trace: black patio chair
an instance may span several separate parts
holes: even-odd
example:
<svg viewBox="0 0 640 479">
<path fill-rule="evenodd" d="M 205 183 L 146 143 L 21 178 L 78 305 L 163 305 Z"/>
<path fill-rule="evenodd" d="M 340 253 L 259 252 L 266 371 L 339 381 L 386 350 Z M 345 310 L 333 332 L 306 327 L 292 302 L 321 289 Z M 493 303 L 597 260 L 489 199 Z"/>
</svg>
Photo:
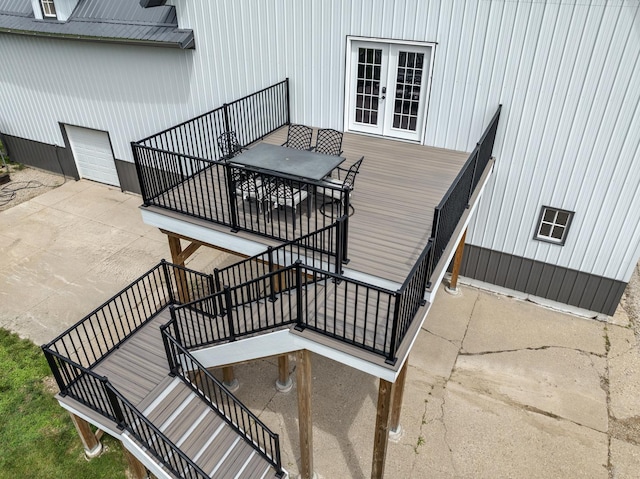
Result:
<svg viewBox="0 0 640 479">
<path fill-rule="evenodd" d="M 236 155 L 241 151 L 247 149 L 241 146 L 237 138 L 235 131 L 229 131 L 225 132 L 218 136 L 217 141 L 219 150 L 220 150 L 222 159 L 229 159 Z"/>
<path fill-rule="evenodd" d="M 315 150 L 320 153 L 336 156 L 340 156 L 342 153 L 341 147 L 343 138 L 343 133 L 339 131 L 331 129 L 319 129 L 317 135 Z"/>
<path fill-rule="evenodd" d="M 282 146 L 303 150 L 309 150 L 311 147 L 311 141 L 313 129 L 304 125 L 290 124 L 288 129 L 287 140 Z"/>
<path fill-rule="evenodd" d="M 340 177 L 340 172 L 347 172 L 343 180 L 336 178 L 328 178 L 323 181 L 337 187 L 336 189 L 332 188 L 326 188 L 318 187 L 317 191 L 321 195 L 331 200 L 322 204 L 319 209 L 321 214 L 328 216 L 325 212 L 326 206 L 341 203 L 344 210 L 344 203 L 345 195 L 347 195 L 351 198 L 354 187 L 356 176 L 358 173 L 365 156 L 363 156 L 356 162 L 347 169 L 339 167 L 334 169 Z M 355 211 L 353 206 L 349 204 L 350 209 L 349 213 L 350 217 Z"/>
</svg>

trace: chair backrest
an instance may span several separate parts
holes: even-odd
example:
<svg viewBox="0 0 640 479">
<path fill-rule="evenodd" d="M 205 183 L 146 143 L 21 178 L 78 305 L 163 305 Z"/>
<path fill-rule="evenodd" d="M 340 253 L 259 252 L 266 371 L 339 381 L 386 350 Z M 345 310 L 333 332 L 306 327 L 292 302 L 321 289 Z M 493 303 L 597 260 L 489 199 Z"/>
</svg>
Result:
<svg viewBox="0 0 640 479">
<path fill-rule="evenodd" d="M 231 158 L 243 149 L 239 143 L 235 131 L 227 131 L 218 136 L 217 141 L 220 152 L 223 159 L 227 159 Z"/>
<path fill-rule="evenodd" d="M 304 125 L 290 124 L 288 129 L 287 142 L 283 145 L 288 147 L 302 150 L 306 150 L 310 149 L 311 145 L 311 140 L 313 129 Z"/>
<path fill-rule="evenodd" d="M 343 137 L 343 133 L 339 131 L 331 129 L 319 129 L 317 135 L 315 150 L 320 153 L 330 155 L 339 156 L 342 152 L 341 148 Z"/>
<path fill-rule="evenodd" d="M 358 161 L 351 165 L 345 177 L 343 184 L 343 188 L 347 187 L 352 190 L 354 186 L 356 176 L 358 173 L 361 165 L 364 159 L 363 155 Z"/>
</svg>

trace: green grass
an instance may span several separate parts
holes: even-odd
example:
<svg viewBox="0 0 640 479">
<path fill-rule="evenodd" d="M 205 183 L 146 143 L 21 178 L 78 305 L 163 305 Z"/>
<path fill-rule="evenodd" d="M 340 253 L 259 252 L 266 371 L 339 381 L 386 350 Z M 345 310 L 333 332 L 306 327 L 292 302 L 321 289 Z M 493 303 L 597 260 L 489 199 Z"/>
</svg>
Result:
<svg viewBox="0 0 640 479">
<path fill-rule="evenodd" d="M 84 457 L 82 444 L 68 414 L 53 397 L 57 390 L 42 351 L 32 343 L 0 328 L 0 479 L 27 478 L 31 479 L 72 478 L 77 479 L 124 478 L 127 465 L 119 441 L 104 434 L 102 440 L 105 451 L 100 457 L 87 461 Z"/>
</svg>

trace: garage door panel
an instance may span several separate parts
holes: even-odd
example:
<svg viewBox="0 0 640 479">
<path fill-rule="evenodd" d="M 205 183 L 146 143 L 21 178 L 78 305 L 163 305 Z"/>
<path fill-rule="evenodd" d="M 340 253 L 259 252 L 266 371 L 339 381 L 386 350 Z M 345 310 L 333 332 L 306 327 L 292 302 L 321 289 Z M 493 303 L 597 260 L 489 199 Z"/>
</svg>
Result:
<svg viewBox="0 0 640 479">
<path fill-rule="evenodd" d="M 112 152 L 108 134 L 107 132 L 66 125 L 65 127 L 71 148 L 81 177 L 92 180 L 116 186 L 119 186 L 119 181 Z"/>
</svg>

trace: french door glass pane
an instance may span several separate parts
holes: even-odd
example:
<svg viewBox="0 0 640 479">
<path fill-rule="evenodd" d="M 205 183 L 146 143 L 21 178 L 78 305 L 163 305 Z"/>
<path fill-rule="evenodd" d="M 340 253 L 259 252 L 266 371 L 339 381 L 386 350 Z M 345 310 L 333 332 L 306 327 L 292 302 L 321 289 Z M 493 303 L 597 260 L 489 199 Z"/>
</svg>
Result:
<svg viewBox="0 0 640 479">
<path fill-rule="evenodd" d="M 393 127 L 406 130 L 415 131 L 417 126 L 417 117 L 422 81 L 422 73 L 424 61 L 424 53 L 408 52 L 399 51 L 396 81 L 396 89 L 393 120 Z"/>
<path fill-rule="evenodd" d="M 358 58 L 356 88 L 355 117 L 355 122 L 376 125 L 378 120 L 378 101 L 380 86 L 380 82 L 382 58 L 382 50 L 371 48 L 358 48 Z"/>
</svg>

